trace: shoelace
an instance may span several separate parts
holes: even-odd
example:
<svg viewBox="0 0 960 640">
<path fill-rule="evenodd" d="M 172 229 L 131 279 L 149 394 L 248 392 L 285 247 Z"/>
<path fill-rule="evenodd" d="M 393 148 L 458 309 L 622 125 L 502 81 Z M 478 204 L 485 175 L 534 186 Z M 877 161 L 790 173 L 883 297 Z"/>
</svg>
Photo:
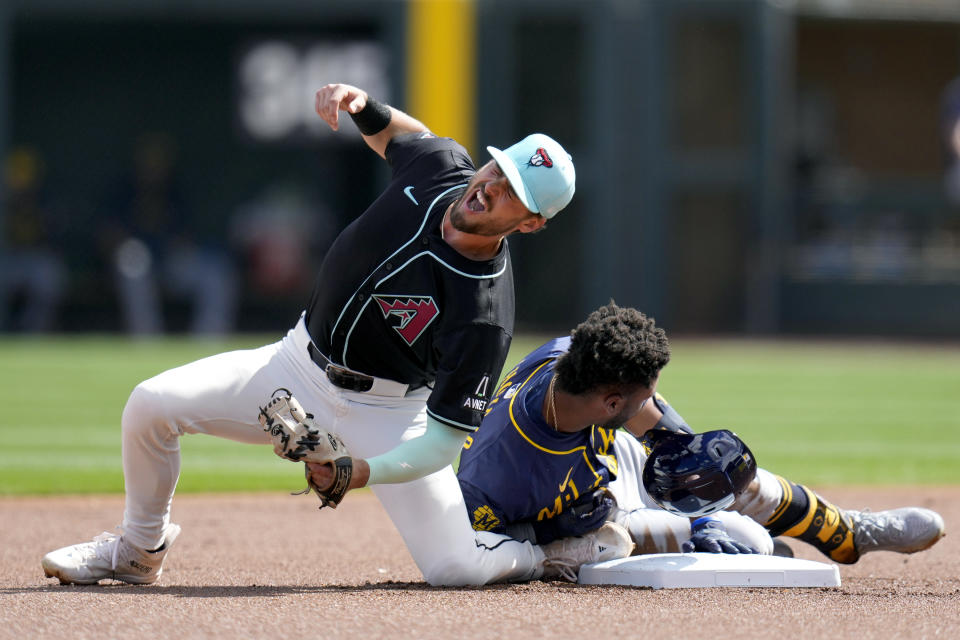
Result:
<svg viewBox="0 0 960 640">
<path fill-rule="evenodd" d="M 578 566 L 572 562 L 560 559 L 549 560 L 544 563 L 545 567 L 555 568 L 560 576 L 570 582 L 576 582 L 578 577 L 575 568 Z"/>
<path fill-rule="evenodd" d="M 107 560 L 106 552 L 109 551 L 110 555 L 110 566 L 112 571 L 116 569 L 118 557 L 120 536 L 110 532 L 104 532 L 94 537 L 95 549 L 95 554 L 98 559 Z"/>
</svg>

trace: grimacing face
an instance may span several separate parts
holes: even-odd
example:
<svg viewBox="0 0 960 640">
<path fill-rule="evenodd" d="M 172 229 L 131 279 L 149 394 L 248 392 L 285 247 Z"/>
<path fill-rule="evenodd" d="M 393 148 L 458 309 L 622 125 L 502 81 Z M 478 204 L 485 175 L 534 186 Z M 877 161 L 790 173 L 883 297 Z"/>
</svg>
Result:
<svg viewBox="0 0 960 640">
<path fill-rule="evenodd" d="M 509 182 L 497 163 L 491 160 L 480 168 L 470 181 L 462 197 L 453 204 L 450 215 L 450 221 L 454 228 L 461 232 L 485 236 L 502 236 L 514 231 L 517 225 L 535 214 L 528 210 L 520 201 Z"/>
</svg>

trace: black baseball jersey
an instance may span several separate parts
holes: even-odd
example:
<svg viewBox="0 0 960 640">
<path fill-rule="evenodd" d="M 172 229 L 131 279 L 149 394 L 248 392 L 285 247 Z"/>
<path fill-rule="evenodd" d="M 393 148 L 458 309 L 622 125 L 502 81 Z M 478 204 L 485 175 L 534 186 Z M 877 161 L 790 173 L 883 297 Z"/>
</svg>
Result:
<svg viewBox="0 0 960 640">
<path fill-rule="evenodd" d="M 369 375 L 391 379 L 414 387 L 429 386 L 433 389 L 426 407 L 431 416 L 453 427 L 473 431 L 478 426 L 509 349 L 514 323 L 514 287 L 509 251 L 505 240 L 495 258 L 479 262 L 463 257 L 441 238 L 441 224 L 446 208 L 460 196 L 476 169 L 465 149 L 453 140 L 420 133 L 397 136 L 387 146 L 385 156 L 392 169 L 392 180 L 379 198 L 341 233 L 325 257 L 306 312 L 307 328 L 317 348 L 334 362 Z"/>
</svg>

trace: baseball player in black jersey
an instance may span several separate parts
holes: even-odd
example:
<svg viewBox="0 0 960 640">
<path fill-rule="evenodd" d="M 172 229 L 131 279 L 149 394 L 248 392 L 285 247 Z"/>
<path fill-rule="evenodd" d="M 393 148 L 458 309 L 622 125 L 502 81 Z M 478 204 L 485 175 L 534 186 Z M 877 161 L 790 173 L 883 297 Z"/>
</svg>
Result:
<svg viewBox="0 0 960 640">
<path fill-rule="evenodd" d="M 639 553 L 677 552 L 687 543 L 697 550 L 774 552 L 771 535 L 783 535 L 809 542 L 836 562 L 855 563 L 863 553 L 880 550 L 910 553 L 928 548 L 944 536 L 944 522 L 937 512 L 911 507 L 878 512 L 842 510 L 809 489 L 759 468 L 753 481 L 737 495 L 724 496 L 727 511 L 714 512 L 701 522 L 666 511 L 647 491 L 642 479 L 647 453 L 639 438 L 652 429 L 693 433 L 681 416 L 655 391 L 661 370 L 669 360 L 669 347 L 663 331 L 639 311 L 611 304 L 594 312 L 567 337 L 552 340 L 530 353 L 499 384 L 480 429 L 469 437 L 462 451 L 458 475 L 474 528 L 544 543 L 581 535 L 611 519 L 629 531 Z M 698 473 L 698 469 L 686 469 L 687 475 Z"/>
<path fill-rule="evenodd" d="M 334 83 L 316 92 L 316 112 L 336 131 L 341 111 L 353 118 L 368 145 L 391 165 L 392 179 L 382 194 L 338 236 L 324 260 L 308 305 L 298 324 L 279 342 L 257 349 L 220 354 L 168 371 L 136 386 L 121 417 L 126 505 L 120 534 L 105 534 L 89 542 L 51 552 L 41 561 L 47 575 L 68 583 L 91 584 L 107 577 L 132 583 L 152 583 L 160 574 L 164 557 L 181 530 L 170 522 L 170 507 L 180 468 L 179 436 L 200 432 L 239 441 L 282 446 L 265 405 L 277 393 L 295 398 L 317 426 L 333 435 L 329 443 L 345 444 L 350 455 L 329 463 L 308 465 L 310 484 L 334 507 L 348 489 L 370 485 L 396 525 L 426 580 L 432 584 L 472 584 L 534 577 L 543 571 L 544 554 L 532 546 L 502 537 L 475 536 L 451 465 L 468 434 L 477 429 L 506 357 L 514 327 L 514 292 L 507 235 L 537 231 L 571 201 L 576 181 L 572 159 L 554 139 L 536 133 L 504 150 L 487 147 L 492 159 L 477 169 L 465 149 L 451 139 L 437 137 L 412 116 L 377 102 L 359 88 Z M 322 442 L 317 438 L 307 441 L 311 449 Z"/>
</svg>

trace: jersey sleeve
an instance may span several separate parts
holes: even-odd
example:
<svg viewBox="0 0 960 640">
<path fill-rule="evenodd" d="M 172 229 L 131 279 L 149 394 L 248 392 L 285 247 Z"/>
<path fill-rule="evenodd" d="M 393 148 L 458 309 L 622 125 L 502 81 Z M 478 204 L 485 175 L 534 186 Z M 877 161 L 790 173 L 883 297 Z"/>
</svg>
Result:
<svg viewBox="0 0 960 640">
<path fill-rule="evenodd" d="M 676 410 L 670 405 L 666 401 L 659 393 L 654 395 L 653 400 L 657 407 L 663 415 L 654 428 L 661 429 L 691 434 L 694 433 L 693 429 L 689 426 Z"/>
<path fill-rule="evenodd" d="M 495 389 L 510 346 L 511 337 L 503 327 L 489 324 L 472 324 L 438 336 L 437 344 L 440 354 L 434 387 L 427 403 L 427 411 L 430 416 L 451 427 L 470 432 L 475 431 L 479 426 L 491 397 Z"/>
<path fill-rule="evenodd" d="M 476 487 L 461 479 L 460 483 L 471 525 L 475 531 L 490 531 L 496 533 L 505 533 L 507 521 L 504 513 L 498 504 L 490 500 Z"/>
<path fill-rule="evenodd" d="M 389 142 L 385 150 L 385 157 L 392 171 L 395 178 L 416 167 L 420 172 L 424 171 L 422 161 L 432 154 L 441 154 L 451 156 L 441 160 L 448 165 L 472 172 L 475 168 L 465 148 L 451 138 L 440 138 L 429 132 L 418 132 L 398 135 Z"/>
</svg>

